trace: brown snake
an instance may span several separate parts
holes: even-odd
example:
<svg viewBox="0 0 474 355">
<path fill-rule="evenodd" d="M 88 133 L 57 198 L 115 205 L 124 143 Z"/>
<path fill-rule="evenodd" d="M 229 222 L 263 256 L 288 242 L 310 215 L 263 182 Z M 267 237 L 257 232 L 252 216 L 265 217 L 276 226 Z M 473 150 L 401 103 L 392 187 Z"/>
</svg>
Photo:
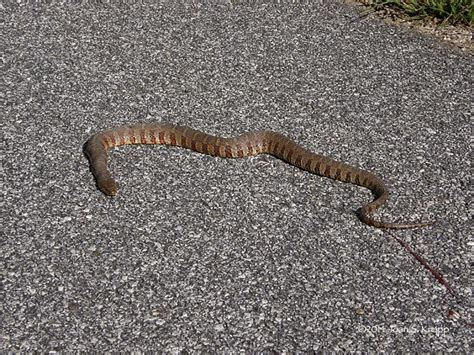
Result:
<svg viewBox="0 0 474 355">
<path fill-rule="evenodd" d="M 375 197 L 373 201 L 359 209 L 358 216 L 361 221 L 371 226 L 380 228 L 401 229 L 423 227 L 432 224 L 432 222 L 410 223 L 389 223 L 375 220 L 372 216 L 373 212 L 383 205 L 388 197 L 388 191 L 383 182 L 380 178 L 369 172 L 312 152 L 302 147 L 283 135 L 272 131 L 261 131 L 249 132 L 233 138 L 226 138 L 213 136 L 188 127 L 156 122 L 116 127 L 93 135 L 84 145 L 84 151 L 90 162 L 90 168 L 99 189 L 108 196 L 115 196 L 118 190 L 117 185 L 107 167 L 108 149 L 122 145 L 135 144 L 158 144 L 175 145 L 213 156 L 231 158 L 251 156 L 263 153 L 270 154 L 306 171 L 336 180 L 362 186 L 371 190 Z"/>
</svg>

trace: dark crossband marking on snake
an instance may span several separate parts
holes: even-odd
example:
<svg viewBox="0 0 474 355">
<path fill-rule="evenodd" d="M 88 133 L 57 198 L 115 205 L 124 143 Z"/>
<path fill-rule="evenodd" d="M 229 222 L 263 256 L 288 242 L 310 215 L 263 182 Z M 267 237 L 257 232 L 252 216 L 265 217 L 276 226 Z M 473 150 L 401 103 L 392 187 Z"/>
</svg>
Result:
<svg viewBox="0 0 474 355">
<path fill-rule="evenodd" d="M 226 158 L 232 158 L 252 156 L 263 153 L 270 154 L 306 171 L 336 180 L 365 187 L 371 190 L 374 196 L 374 200 L 358 210 L 358 216 L 360 220 L 368 225 L 379 228 L 400 229 L 426 227 L 434 222 L 406 223 L 391 223 L 375 220 L 372 215 L 379 208 L 384 204 L 390 194 L 380 178 L 369 172 L 309 151 L 283 135 L 273 131 L 259 131 L 249 132 L 236 137 L 226 138 L 211 135 L 188 127 L 159 122 L 122 126 L 106 130 L 92 136 L 84 145 L 84 151 L 90 162 L 90 169 L 95 178 L 98 188 L 107 196 L 116 196 L 118 187 L 107 167 L 108 150 L 113 147 L 131 144 L 157 144 L 174 145 L 190 149 L 205 154 Z"/>
</svg>

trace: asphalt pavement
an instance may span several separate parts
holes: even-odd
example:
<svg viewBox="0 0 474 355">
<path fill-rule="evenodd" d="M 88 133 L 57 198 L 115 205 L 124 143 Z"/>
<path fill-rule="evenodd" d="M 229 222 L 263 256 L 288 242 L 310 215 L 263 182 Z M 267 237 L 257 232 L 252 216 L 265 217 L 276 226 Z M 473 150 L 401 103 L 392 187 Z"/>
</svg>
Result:
<svg viewBox="0 0 474 355">
<path fill-rule="evenodd" d="M 143 350 L 223 352 L 252 351 L 283 352 L 319 350 L 373 351 L 439 351 L 468 352 L 471 333 L 469 236 L 472 231 L 470 196 L 473 58 L 432 39 L 369 17 L 360 18 L 355 8 L 338 2 L 317 1 L 310 4 L 214 3 L 109 4 L 14 1 L 0 4 L 2 61 L 1 80 L 2 183 L 1 208 L 1 351 Z M 313 175 L 266 155 L 243 159 L 218 159 L 173 146 L 123 147 L 111 151 L 110 167 L 120 186 L 118 197 L 111 199 L 98 192 L 81 147 L 92 133 L 121 124 L 155 120 L 186 125 L 217 135 L 232 136 L 252 130 L 269 129 L 283 133 L 307 148 L 381 175 L 392 194 L 389 203 L 377 215 L 388 222 L 438 220 L 433 227 L 394 232 L 439 271 L 456 292 L 456 298 L 386 231 L 366 226 L 358 220 L 355 211 L 372 198 L 369 190 Z"/>
</svg>

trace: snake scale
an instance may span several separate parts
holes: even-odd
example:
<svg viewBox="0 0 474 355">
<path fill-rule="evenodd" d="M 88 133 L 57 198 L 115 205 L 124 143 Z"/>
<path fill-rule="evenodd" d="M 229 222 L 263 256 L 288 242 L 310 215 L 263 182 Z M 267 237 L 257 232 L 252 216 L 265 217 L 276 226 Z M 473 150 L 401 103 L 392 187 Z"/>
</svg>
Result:
<svg viewBox="0 0 474 355">
<path fill-rule="evenodd" d="M 417 228 L 432 224 L 432 222 L 410 223 L 391 223 L 375 220 L 372 214 L 386 202 L 389 193 L 382 180 L 375 175 L 369 172 L 309 151 L 283 135 L 272 131 L 252 131 L 236 137 L 228 138 L 213 136 L 188 127 L 159 122 L 121 126 L 103 131 L 92 136 L 84 145 L 84 152 L 90 161 L 90 169 L 95 178 L 98 188 L 107 196 L 116 196 L 118 187 L 107 167 L 108 150 L 114 147 L 131 144 L 157 144 L 174 145 L 190 149 L 205 154 L 226 158 L 232 158 L 252 156 L 263 153 L 270 154 L 306 171 L 336 180 L 362 186 L 371 190 L 374 196 L 374 200 L 359 209 L 358 214 L 359 219 L 368 225 L 379 228 L 396 229 Z"/>
</svg>

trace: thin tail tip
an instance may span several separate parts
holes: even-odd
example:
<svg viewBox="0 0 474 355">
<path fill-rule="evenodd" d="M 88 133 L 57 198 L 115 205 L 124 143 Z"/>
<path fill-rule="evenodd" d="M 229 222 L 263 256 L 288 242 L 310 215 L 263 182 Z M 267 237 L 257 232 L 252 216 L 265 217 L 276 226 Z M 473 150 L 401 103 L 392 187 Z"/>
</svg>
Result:
<svg viewBox="0 0 474 355">
<path fill-rule="evenodd" d="M 438 222 L 435 220 L 426 222 L 406 223 L 394 223 L 386 222 L 375 220 L 372 216 L 361 209 L 357 211 L 358 218 L 364 223 L 370 226 L 383 229 L 410 229 L 423 228 L 431 226 Z"/>
</svg>

